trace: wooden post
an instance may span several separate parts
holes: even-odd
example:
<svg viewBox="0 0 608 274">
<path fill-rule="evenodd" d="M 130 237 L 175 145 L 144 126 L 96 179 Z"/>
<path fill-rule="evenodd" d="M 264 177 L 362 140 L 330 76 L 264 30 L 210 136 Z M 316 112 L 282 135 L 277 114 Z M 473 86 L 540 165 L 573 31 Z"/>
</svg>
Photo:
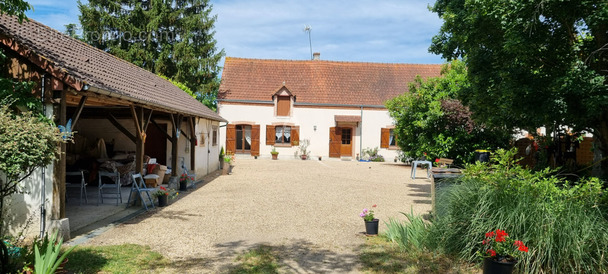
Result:
<svg viewBox="0 0 608 274">
<path fill-rule="evenodd" d="M 178 147 L 178 141 L 179 137 L 177 134 L 178 129 L 180 128 L 181 120 L 182 118 L 180 114 L 171 114 L 172 121 L 173 125 L 172 132 L 172 140 L 171 138 L 172 147 L 171 156 L 172 154 L 171 160 L 172 158 L 171 165 L 172 171 L 171 175 L 173 176 L 177 176 L 177 172 L 178 166 L 177 167 Z"/>
<path fill-rule="evenodd" d="M 144 141 L 142 132 L 143 124 L 142 126 L 143 118 L 143 108 L 138 107 L 136 111 L 135 106 L 131 105 L 131 111 L 133 118 L 137 134 L 136 139 L 136 166 L 135 168 L 137 173 L 143 173 L 144 150 Z"/>
<path fill-rule="evenodd" d="M 65 218 L 65 197 L 66 187 L 65 183 L 66 163 L 66 144 L 61 141 L 59 145 L 60 149 L 59 157 L 55 160 L 54 169 L 52 206 L 51 211 L 51 219 L 57 220 Z M 57 115 L 59 124 L 65 126 L 67 121 L 66 116 L 67 105 L 66 102 L 66 91 L 65 87 L 61 92 L 59 111 Z"/>
<path fill-rule="evenodd" d="M 188 119 L 190 128 L 190 132 L 191 136 L 190 141 L 190 169 L 196 172 L 196 144 L 197 137 L 196 136 L 195 130 L 194 117 L 189 117 Z"/>
</svg>

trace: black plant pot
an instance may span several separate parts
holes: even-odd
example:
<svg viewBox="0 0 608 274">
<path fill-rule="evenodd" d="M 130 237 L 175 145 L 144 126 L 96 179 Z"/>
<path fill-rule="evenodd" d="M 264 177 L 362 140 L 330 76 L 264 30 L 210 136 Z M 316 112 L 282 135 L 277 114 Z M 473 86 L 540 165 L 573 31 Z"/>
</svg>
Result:
<svg viewBox="0 0 608 274">
<path fill-rule="evenodd" d="M 187 181 L 180 181 L 180 191 L 184 191 L 187 190 Z"/>
<path fill-rule="evenodd" d="M 157 196 L 158 198 L 158 206 L 160 207 L 164 207 L 168 205 L 168 197 L 167 195 L 163 195 L 161 196 Z"/>
<path fill-rule="evenodd" d="M 509 262 L 500 262 L 495 260 L 491 258 L 486 258 L 484 259 L 483 268 L 483 274 L 511 274 L 517 261 Z"/>
<path fill-rule="evenodd" d="M 377 235 L 378 233 L 378 228 L 379 220 L 377 219 L 375 219 L 371 221 L 365 221 L 366 230 L 366 234 L 369 235 Z"/>
</svg>

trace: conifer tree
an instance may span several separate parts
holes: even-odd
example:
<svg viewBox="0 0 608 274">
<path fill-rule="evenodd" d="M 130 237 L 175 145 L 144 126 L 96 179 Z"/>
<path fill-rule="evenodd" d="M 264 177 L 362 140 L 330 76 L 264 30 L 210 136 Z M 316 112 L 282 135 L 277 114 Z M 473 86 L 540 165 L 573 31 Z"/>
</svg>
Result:
<svg viewBox="0 0 608 274">
<path fill-rule="evenodd" d="M 220 70 L 218 63 L 224 54 L 223 49 L 218 51 L 216 44 L 214 26 L 217 16 L 211 14 L 212 6 L 207 0 L 89 0 L 88 4 L 78 3 L 81 14 L 79 18 L 83 29 L 84 40 L 88 43 L 156 74 L 161 74 L 173 80 L 183 83 L 197 94 L 212 94 L 218 87 L 216 79 Z"/>
</svg>

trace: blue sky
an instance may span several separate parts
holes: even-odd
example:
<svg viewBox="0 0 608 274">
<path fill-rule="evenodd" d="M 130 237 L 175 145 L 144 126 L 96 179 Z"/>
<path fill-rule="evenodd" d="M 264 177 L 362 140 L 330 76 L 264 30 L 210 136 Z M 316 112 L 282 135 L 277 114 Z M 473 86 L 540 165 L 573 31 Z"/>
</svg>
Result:
<svg viewBox="0 0 608 274">
<path fill-rule="evenodd" d="M 227 56 L 248 58 L 305 60 L 310 59 L 309 35 L 304 31 L 305 24 L 311 26 L 312 50 L 321 53 L 322 60 L 394 63 L 417 63 L 432 64 L 443 63 L 441 57 L 427 52 L 432 38 L 438 32 L 442 22 L 435 14 L 428 11 L 427 7 L 433 0 L 338 1 L 316 0 L 303 1 L 249 0 L 212 0 L 214 14 L 218 16 L 215 26 L 218 48 L 223 48 Z M 78 23 L 79 12 L 76 0 L 28 0 L 35 10 L 28 12 L 28 17 L 61 31 L 65 30 L 64 25 L 70 23 Z"/>
</svg>

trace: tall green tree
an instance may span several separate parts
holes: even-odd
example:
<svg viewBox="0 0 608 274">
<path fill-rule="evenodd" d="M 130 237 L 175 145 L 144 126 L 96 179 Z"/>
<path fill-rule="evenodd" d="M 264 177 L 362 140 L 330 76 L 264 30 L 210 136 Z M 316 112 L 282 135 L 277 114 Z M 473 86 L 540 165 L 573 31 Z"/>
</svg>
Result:
<svg viewBox="0 0 608 274">
<path fill-rule="evenodd" d="M 79 8 L 81 13 L 79 17 L 83 30 L 85 42 L 135 64 L 156 74 L 160 74 L 183 84 L 196 93 L 210 93 L 220 87 L 215 80 L 220 70 L 218 63 L 224 54 L 223 49 L 218 51 L 214 37 L 214 24 L 218 15 L 211 15 L 212 7 L 208 0 L 150 0 L 146 1 L 134 0 L 91 0 L 86 4 L 82 4 L 79 0 Z"/>
<path fill-rule="evenodd" d="M 464 62 L 456 60 L 442 67 L 442 77 L 435 77 L 424 80 L 419 77 L 411 83 L 408 92 L 386 102 L 386 106 L 396 123 L 397 143 L 406 156 L 413 158 L 418 158 L 426 153 L 429 158 L 445 157 L 455 159 L 457 164 L 472 162 L 475 149 L 493 149 L 507 147 L 511 138 L 511 131 L 503 128 L 489 127 L 473 121 L 471 111 L 457 99 L 457 94 L 469 92 L 470 84 L 467 78 L 467 71 Z"/>
<path fill-rule="evenodd" d="M 438 0 L 432 8 L 444 21 L 439 34 L 434 37 L 430 50 L 449 60 L 465 57 L 471 89 L 468 93 L 460 93 L 459 98 L 475 113 L 475 118 L 489 124 L 526 129 L 534 132 L 537 127 L 546 126 L 551 129 L 562 124 L 578 130 L 589 130 L 600 140 L 602 153 L 608 157 L 608 88 L 606 78 L 608 74 L 608 5 L 606 0 L 584 0 L 570 1 L 554 0 L 506 1 L 490 0 L 486 1 L 466 0 Z M 603 161 L 604 170 L 608 170 L 608 161 Z"/>
</svg>

